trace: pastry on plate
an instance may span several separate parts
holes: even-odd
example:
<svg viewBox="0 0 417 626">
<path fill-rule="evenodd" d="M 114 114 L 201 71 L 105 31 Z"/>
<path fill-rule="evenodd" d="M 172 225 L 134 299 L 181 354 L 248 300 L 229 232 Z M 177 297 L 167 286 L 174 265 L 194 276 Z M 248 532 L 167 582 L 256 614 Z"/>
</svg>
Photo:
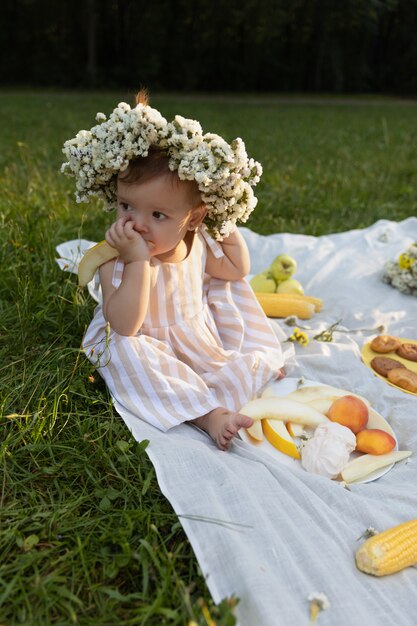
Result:
<svg viewBox="0 0 417 626">
<path fill-rule="evenodd" d="M 387 377 L 388 372 L 393 369 L 399 369 L 403 368 L 406 369 L 404 365 L 400 361 L 387 357 L 379 356 L 381 357 L 375 357 L 371 360 L 370 365 L 376 372 L 382 376 Z"/>
<path fill-rule="evenodd" d="M 410 392 L 417 393 L 417 374 L 405 368 L 398 367 L 390 370 L 387 375 L 389 381 L 398 386 Z"/>
<path fill-rule="evenodd" d="M 417 362 L 417 345 L 410 343 L 402 343 L 396 350 L 396 354 L 401 357 L 405 359 L 410 361 Z"/>
<path fill-rule="evenodd" d="M 401 341 L 395 337 L 388 335 L 379 335 L 372 340 L 370 344 L 371 349 L 375 352 L 385 354 L 393 351 L 400 347 Z"/>
</svg>

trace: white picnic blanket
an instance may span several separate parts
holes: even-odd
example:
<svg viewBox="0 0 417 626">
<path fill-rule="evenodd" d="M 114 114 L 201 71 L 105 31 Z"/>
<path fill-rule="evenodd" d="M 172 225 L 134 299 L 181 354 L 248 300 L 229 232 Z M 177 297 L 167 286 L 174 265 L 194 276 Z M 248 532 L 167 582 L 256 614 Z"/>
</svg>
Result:
<svg viewBox="0 0 417 626">
<path fill-rule="evenodd" d="M 185 424 L 162 433 L 116 407 L 136 440 L 149 439 L 148 453 L 155 467 L 160 488 L 180 517 L 215 602 L 232 595 L 238 596 L 237 614 L 239 626 L 303 626 L 309 623 L 307 596 L 312 592 L 324 592 L 331 606 L 318 617 L 319 626 L 415 626 L 417 619 L 417 568 L 411 568 L 385 578 L 375 578 L 357 571 L 353 554 L 360 543 L 359 538 L 369 526 L 382 530 L 417 516 L 417 455 L 398 465 L 376 481 L 352 486 L 347 490 L 338 482 L 305 472 L 296 460 L 291 467 L 238 439 L 229 452 L 221 452 L 204 432 Z M 398 223 L 382 220 L 365 229 L 318 237 L 290 234 L 259 235 L 245 228 L 241 229 L 251 252 L 253 274 L 262 271 L 281 252 L 289 253 L 299 262 L 296 277 L 303 285 L 307 294 L 323 298 L 325 305 L 323 311 L 301 325 L 311 326 L 310 336 L 340 319 L 344 329 L 373 328 L 383 324 L 389 334 L 417 339 L 417 298 L 400 293 L 381 281 L 384 262 L 395 258 L 417 239 L 417 218 L 410 218 Z M 360 346 L 373 335 L 365 332 L 336 333 L 331 344 L 313 341 L 306 347 L 296 346 L 296 354 L 287 367 L 289 376 L 306 378 L 351 390 L 366 397 L 391 425 L 397 436 L 400 449 L 417 450 L 417 397 L 390 387 L 361 363 Z M 68 242 L 58 247 L 58 253 L 67 260 L 81 242 Z M 293 330 L 280 321 L 281 330 L 288 337 Z M 90 246 L 90 242 L 82 242 L 81 248 Z"/>
</svg>

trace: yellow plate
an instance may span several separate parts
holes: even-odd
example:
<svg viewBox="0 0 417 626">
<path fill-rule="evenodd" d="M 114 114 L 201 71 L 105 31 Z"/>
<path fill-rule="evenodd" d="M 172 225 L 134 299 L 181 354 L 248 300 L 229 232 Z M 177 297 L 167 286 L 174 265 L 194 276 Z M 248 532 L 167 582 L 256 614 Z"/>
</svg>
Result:
<svg viewBox="0 0 417 626">
<path fill-rule="evenodd" d="M 265 438 L 260 442 L 255 441 L 247 432 L 244 428 L 239 430 L 239 435 L 242 440 L 269 454 L 284 465 L 291 467 L 298 464 L 301 468 L 301 461 L 291 457 L 283 453 L 276 448 Z M 398 450 L 398 440 L 393 430 L 386 420 L 377 412 L 372 408 L 370 408 L 367 429 L 380 429 L 386 431 L 395 439 L 396 443 L 394 450 Z M 297 389 L 299 380 L 296 378 L 285 377 L 284 379 L 271 383 L 272 390 L 276 396 L 284 396 Z M 355 484 L 367 483 L 375 480 L 379 478 L 389 471 L 395 464 L 391 464 L 373 472 L 365 477 L 361 480 L 355 481 Z M 321 385 L 326 388 L 325 384 L 307 380 L 304 380 L 304 386 L 314 386 Z M 350 456 L 350 460 L 363 454 L 353 451 Z M 294 438 L 295 443 L 299 444 L 299 438 Z"/>
<path fill-rule="evenodd" d="M 406 393 L 417 396 L 417 393 L 409 391 L 391 382 L 385 377 L 379 374 L 371 367 L 370 363 L 373 358 L 378 356 L 391 358 L 403 364 L 407 368 L 417 374 L 417 362 L 411 361 L 398 356 L 395 351 L 384 354 L 378 353 L 374 351 L 370 348 L 370 341 L 362 346 L 362 361 L 370 368 L 374 375 L 380 378 L 390 385 Z M 413 340 L 405 338 L 397 338 L 402 342 L 417 345 L 417 340 Z"/>
</svg>

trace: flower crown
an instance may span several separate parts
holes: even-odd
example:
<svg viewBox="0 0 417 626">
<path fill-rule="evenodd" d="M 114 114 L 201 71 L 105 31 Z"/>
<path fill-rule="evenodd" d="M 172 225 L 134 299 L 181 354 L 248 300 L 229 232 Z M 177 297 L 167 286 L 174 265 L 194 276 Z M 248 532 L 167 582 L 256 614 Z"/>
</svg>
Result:
<svg viewBox="0 0 417 626">
<path fill-rule="evenodd" d="M 236 222 L 245 222 L 257 204 L 252 188 L 259 182 L 262 171 L 260 163 L 248 158 L 244 143 L 239 137 L 229 144 L 218 135 L 209 133 L 203 134 L 200 124 L 196 121 L 178 116 L 170 123 L 155 109 L 146 104 L 139 103 L 133 108 L 122 101 L 114 110 L 107 120 L 103 113 L 98 113 L 96 119 L 99 123 L 89 130 L 82 130 L 72 139 L 65 142 L 63 150 L 67 160 L 60 169 L 63 173 L 76 178 L 76 202 L 86 202 L 91 194 L 100 197 L 109 209 L 116 206 L 117 195 L 116 174 L 127 169 L 130 161 L 139 157 L 146 157 L 151 146 L 162 148 L 169 158 L 170 171 L 176 171 L 180 180 L 196 180 L 203 202 L 207 208 L 207 214 L 204 221 L 211 235 L 220 241 L 234 230 Z"/>
</svg>

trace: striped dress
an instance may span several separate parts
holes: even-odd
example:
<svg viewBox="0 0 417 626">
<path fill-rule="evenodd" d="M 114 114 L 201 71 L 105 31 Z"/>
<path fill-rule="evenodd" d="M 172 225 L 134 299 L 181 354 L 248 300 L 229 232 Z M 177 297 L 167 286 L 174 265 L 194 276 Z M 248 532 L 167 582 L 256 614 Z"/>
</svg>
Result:
<svg viewBox="0 0 417 626">
<path fill-rule="evenodd" d="M 278 372 L 284 363 L 280 344 L 246 280 L 228 281 L 212 278 L 204 272 L 208 245 L 217 258 L 224 254 L 221 247 L 202 227 L 198 230 L 187 258 L 178 263 L 163 263 L 155 258 L 151 259 L 151 287 L 149 308 L 141 330 L 134 336 L 121 336 L 108 327 L 100 304 L 96 309 L 83 341 L 84 353 L 97 367 L 112 395 L 120 405 L 157 428 L 164 431 L 183 422 L 201 416 L 218 407 L 236 411 L 260 392 L 265 385 L 278 377 Z M 117 288 L 120 284 L 123 272 L 123 261 L 117 260 L 113 275 L 113 285 Z"/>
</svg>

